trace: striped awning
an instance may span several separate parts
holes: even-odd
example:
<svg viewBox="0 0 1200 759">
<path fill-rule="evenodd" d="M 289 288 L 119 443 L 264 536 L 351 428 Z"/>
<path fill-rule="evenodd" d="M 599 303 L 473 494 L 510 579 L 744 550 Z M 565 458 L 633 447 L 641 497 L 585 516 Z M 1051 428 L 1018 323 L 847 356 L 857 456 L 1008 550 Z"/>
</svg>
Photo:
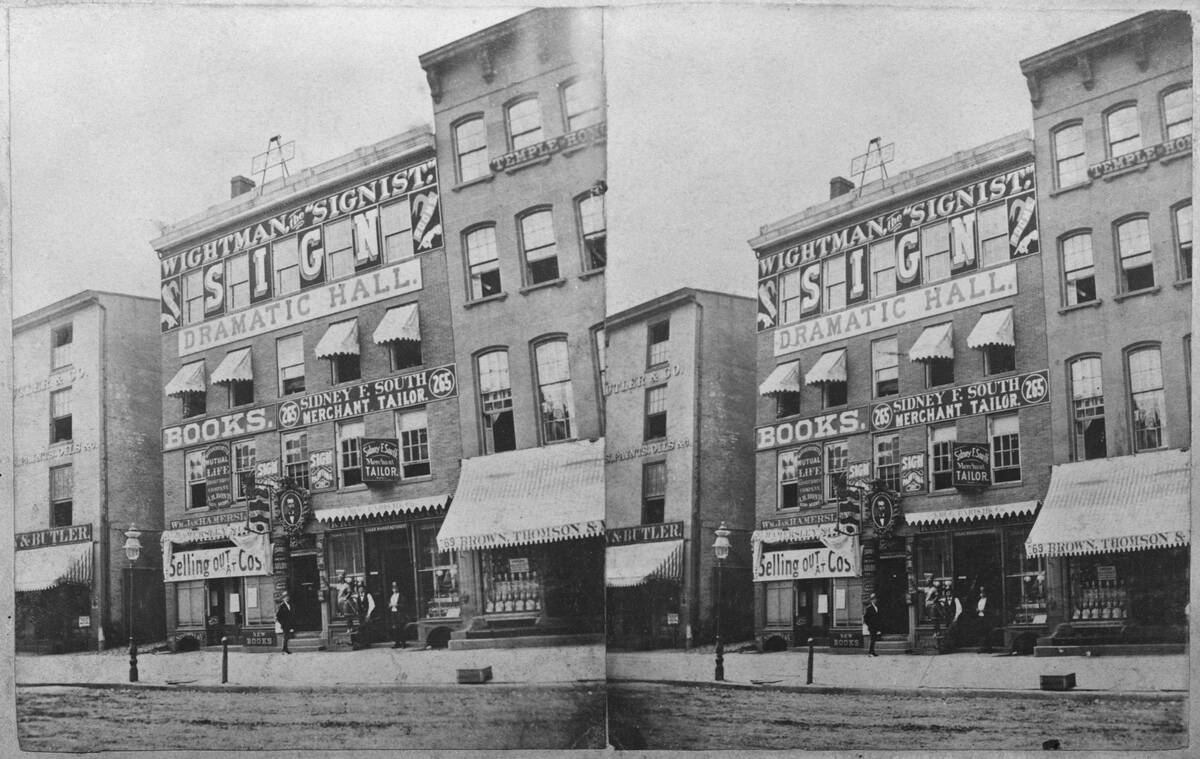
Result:
<svg viewBox="0 0 1200 759">
<path fill-rule="evenodd" d="M 638 543 L 616 546 L 610 546 L 606 549 L 605 570 L 607 587 L 631 587 L 644 584 L 653 579 L 661 579 L 678 581 L 681 577 L 683 546 L 683 540 L 673 540 L 644 543 Z"/>
<path fill-rule="evenodd" d="M 319 522 L 328 523 L 358 519 L 375 518 L 443 508 L 449 504 L 451 497 L 448 493 L 420 498 L 362 504 L 314 510 L 314 519 Z"/>
<path fill-rule="evenodd" d="M 90 541 L 25 550 L 15 551 L 15 591 L 20 592 L 41 591 L 66 583 L 90 584 L 92 579 L 92 543 Z"/>
<path fill-rule="evenodd" d="M 206 393 L 205 366 L 205 361 L 196 361 L 182 366 L 167 384 L 165 390 L 166 396 L 179 396 L 191 393 Z"/>
<path fill-rule="evenodd" d="M 213 384 L 224 384 L 228 383 L 253 381 L 251 354 L 251 347 L 246 347 L 241 349 L 229 352 L 221 362 L 213 374 L 211 380 Z"/>
<path fill-rule="evenodd" d="M 1015 346 L 1012 308 L 1008 308 L 982 314 L 969 336 L 967 342 L 969 348 L 980 349 L 990 346 Z"/>
<path fill-rule="evenodd" d="M 927 327 L 913 344 L 909 351 L 909 358 L 913 361 L 950 360 L 954 358 L 952 335 L 952 323 L 948 322 L 943 324 Z"/>
<path fill-rule="evenodd" d="M 904 518 L 911 525 L 931 525 L 978 521 L 1032 515 L 1036 512 L 1040 502 L 1035 500 L 956 509 L 949 509 L 915 512 L 905 512 Z"/>
<path fill-rule="evenodd" d="M 847 382 L 846 359 L 846 351 L 844 348 L 822 354 L 815 365 L 805 376 L 805 383 L 811 385 L 825 383 L 843 383 Z"/>
<path fill-rule="evenodd" d="M 778 365 L 760 385 L 759 390 L 760 395 L 766 396 L 783 393 L 797 393 L 801 391 L 800 378 L 800 362 L 796 360 Z"/>
<path fill-rule="evenodd" d="M 420 324 L 418 306 L 417 302 L 389 309 L 373 333 L 373 340 L 377 345 L 399 340 L 420 341 Z"/>
<path fill-rule="evenodd" d="M 315 354 L 317 358 L 330 358 L 340 355 L 359 355 L 360 351 L 359 346 L 358 319 L 354 318 L 349 320 L 331 324 L 327 329 L 315 348 Z"/>
</svg>

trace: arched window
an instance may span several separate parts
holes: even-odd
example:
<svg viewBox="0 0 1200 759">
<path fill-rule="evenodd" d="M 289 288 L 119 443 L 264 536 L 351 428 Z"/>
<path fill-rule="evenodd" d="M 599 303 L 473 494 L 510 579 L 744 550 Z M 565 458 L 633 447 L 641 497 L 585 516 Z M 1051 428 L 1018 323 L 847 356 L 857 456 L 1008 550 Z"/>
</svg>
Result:
<svg viewBox="0 0 1200 759">
<path fill-rule="evenodd" d="M 470 286 L 470 298 L 473 300 L 500 294 L 502 288 L 494 226 L 489 225 L 467 232 L 464 236 L 464 241 Z"/>
<path fill-rule="evenodd" d="M 1117 157 L 1141 149 L 1142 145 L 1138 112 L 1136 104 L 1131 103 L 1116 108 L 1108 112 L 1105 117 L 1106 128 L 1109 152 L 1109 157 Z"/>
<path fill-rule="evenodd" d="M 527 214 L 519 218 L 519 224 L 522 249 L 525 263 L 526 285 L 532 285 L 553 280 L 559 278 L 559 267 L 557 261 L 557 251 L 552 212 L 548 209 L 542 209 Z"/>
<path fill-rule="evenodd" d="M 1053 145 L 1056 186 L 1062 188 L 1081 183 L 1087 179 L 1084 134 L 1082 124 L 1074 123 L 1057 128 L 1053 133 L 1052 141 Z"/>
<path fill-rule="evenodd" d="M 605 200 L 603 195 L 588 193 L 577 200 L 577 208 L 585 260 L 585 269 L 596 270 L 606 267 L 606 233 Z"/>
<path fill-rule="evenodd" d="M 595 80 L 588 79 L 570 81 L 562 85 L 561 90 L 566 131 L 569 133 L 598 122 L 603 119 L 601 98 Z"/>
<path fill-rule="evenodd" d="M 512 104 L 507 108 L 506 119 L 511 150 L 517 150 L 542 141 L 542 128 L 540 111 L 537 97 L 528 97 Z"/>
<path fill-rule="evenodd" d="M 1066 236 L 1061 240 L 1062 264 L 1065 304 L 1069 306 L 1094 301 L 1096 297 L 1095 274 L 1091 234 L 1088 230 Z"/>
<path fill-rule="evenodd" d="M 1191 201 L 1189 200 L 1172 208 L 1178 267 L 1178 275 L 1181 280 L 1188 280 L 1192 278 L 1192 214 Z"/>
<path fill-rule="evenodd" d="M 475 116 L 461 122 L 454 127 L 454 139 L 459 181 L 464 182 L 488 174 L 488 159 L 485 123 L 482 116 Z"/>
<path fill-rule="evenodd" d="M 1166 140 L 1171 140 L 1192 134 L 1192 113 L 1193 107 L 1191 85 L 1186 85 L 1168 91 L 1162 96 L 1163 119 Z"/>
<path fill-rule="evenodd" d="M 534 350 L 541 436 L 544 443 L 571 439 L 573 421 L 575 416 L 568 355 L 568 346 L 566 338 L 555 338 L 535 344 Z"/>
<path fill-rule="evenodd" d="M 488 454 L 516 449 L 512 396 L 507 349 L 494 349 L 478 355 L 476 361 L 483 432 L 483 451 Z"/>
<path fill-rule="evenodd" d="M 1122 284 L 1125 293 L 1152 287 L 1155 283 L 1153 267 L 1153 257 L 1150 240 L 1148 217 L 1143 216 L 1126 220 L 1117 224 L 1115 230 Z"/>
<path fill-rule="evenodd" d="M 1165 432 L 1163 426 L 1165 414 L 1165 402 L 1160 347 L 1151 345 L 1128 351 L 1127 358 L 1134 452 L 1165 447 Z"/>
<path fill-rule="evenodd" d="M 1075 461 L 1107 457 L 1106 431 L 1101 359 L 1095 355 L 1071 360 L 1068 365 L 1068 380 L 1070 384 L 1072 424 L 1072 456 Z"/>
</svg>

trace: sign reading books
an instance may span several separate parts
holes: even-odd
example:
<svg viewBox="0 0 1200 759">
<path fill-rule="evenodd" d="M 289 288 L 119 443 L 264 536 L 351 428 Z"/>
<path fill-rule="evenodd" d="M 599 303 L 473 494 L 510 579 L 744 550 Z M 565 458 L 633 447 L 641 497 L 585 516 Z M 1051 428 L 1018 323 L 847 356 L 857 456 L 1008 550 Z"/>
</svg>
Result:
<svg viewBox="0 0 1200 759">
<path fill-rule="evenodd" d="M 362 481 L 369 484 L 374 483 L 392 483 L 400 480 L 399 443 L 397 439 L 361 438 L 362 471 Z"/>
<path fill-rule="evenodd" d="M 952 483 L 955 488 L 972 489 L 989 487 L 991 483 L 990 454 L 990 446 L 985 443 L 954 443 L 952 451 Z"/>
<path fill-rule="evenodd" d="M 210 509 L 219 509 L 228 507 L 232 504 L 231 480 L 232 470 L 228 445 L 222 443 L 211 445 L 205 452 L 206 505 Z"/>
</svg>

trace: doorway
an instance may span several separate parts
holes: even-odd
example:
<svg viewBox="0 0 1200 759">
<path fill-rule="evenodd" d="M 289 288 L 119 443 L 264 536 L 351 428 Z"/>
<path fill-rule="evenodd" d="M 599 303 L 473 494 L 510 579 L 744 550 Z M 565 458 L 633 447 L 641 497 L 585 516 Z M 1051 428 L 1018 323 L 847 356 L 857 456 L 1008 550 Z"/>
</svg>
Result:
<svg viewBox="0 0 1200 759">
<path fill-rule="evenodd" d="M 828 634 L 830 616 L 829 611 L 829 580 L 800 580 L 795 582 L 795 635 L 797 640 L 803 640 L 813 636 L 823 637 Z"/>
<path fill-rule="evenodd" d="M 906 561 L 904 557 L 882 558 L 877 561 L 875 591 L 877 596 L 882 634 L 908 634 L 907 583 Z"/>
<path fill-rule="evenodd" d="M 413 563 L 408 529 L 404 527 L 395 527 L 382 530 L 366 532 L 364 539 L 365 547 L 366 591 L 375 598 L 377 610 L 385 611 L 391 595 L 391 583 L 398 583 L 402 598 L 403 617 L 410 620 L 417 618 L 417 601 L 414 590 Z"/>
<path fill-rule="evenodd" d="M 954 567 L 957 578 L 965 578 L 964 584 L 961 590 L 964 610 L 973 610 L 978 600 L 981 587 L 986 590 L 989 600 L 989 605 L 1000 603 L 1002 594 L 1002 579 L 999 533 L 995 531 L 991 532 L 959 534 L 954 536 Z"/>
<path fill-rule="evenodd" d="M 292 601 L 294 626 L 296 630 L 313 631 L 321 629 L 321 608 L 320 587 L 316 555 L 293 555 L 290 560 L 291 568 L 289 593 Z"/>
</svg>

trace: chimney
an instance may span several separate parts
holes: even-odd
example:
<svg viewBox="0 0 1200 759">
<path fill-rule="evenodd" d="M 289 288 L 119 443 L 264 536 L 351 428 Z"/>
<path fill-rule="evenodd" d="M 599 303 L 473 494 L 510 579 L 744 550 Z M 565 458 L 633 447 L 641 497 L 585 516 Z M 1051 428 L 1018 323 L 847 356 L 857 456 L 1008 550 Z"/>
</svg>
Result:
<svg viewBox="0 0 1200 759">
<path fill-rule="evenodd" d="M 236 175 L 230 179 L 230 197 L 235 198 L 243 194 L 250 192 L 256 186 L 254 181 L 246 177 L 240 175 Z"/>
<path fill-rule="evenodd" d="M 848 193 L 854 189 L 854 183 L 844 177 L 836 176 L 830 180 L 830 193 L 829 198 L 833 199 Z"/>
</svg>

